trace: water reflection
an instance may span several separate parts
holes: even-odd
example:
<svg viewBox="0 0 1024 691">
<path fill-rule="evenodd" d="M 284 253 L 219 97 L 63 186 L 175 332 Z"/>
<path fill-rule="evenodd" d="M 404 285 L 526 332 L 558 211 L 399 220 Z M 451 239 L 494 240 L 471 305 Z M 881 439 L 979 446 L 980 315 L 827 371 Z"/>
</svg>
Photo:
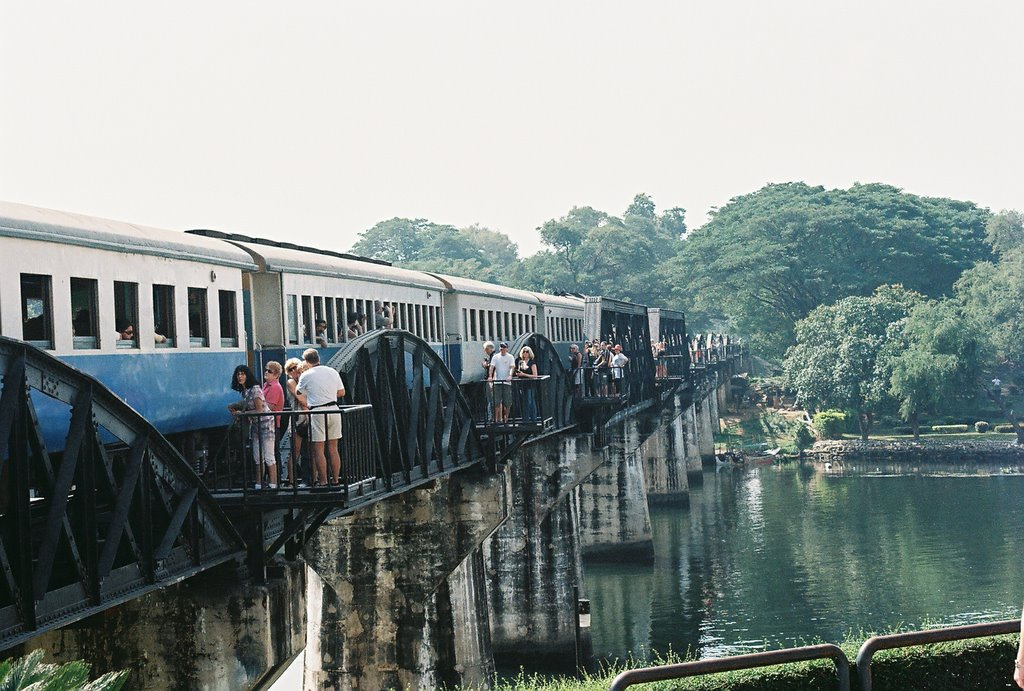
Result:
<svg viewBox="0 0 1024 691">
<path fill-rule="evenodd" d="M 804 644 L 816 640 L 839 641 L 849 632 L 880 631 L 892 626 L 950 625 L 1018 616 L 1024 591 L 1021 565 L 1024 468 L 921 465 L 902 473 L 900 467 L 875 464 L 817 469 L 809 465 L 767 466 L 705 473 L 704 485 L 691 490 L 691 508 L 652 507 L 651 516 L 657 558 L 653 566 L 586 565 L 586 586 L 592 600 L 595 653 L 611 657 L 690 648 L 705 657 Z"/>
</svg>

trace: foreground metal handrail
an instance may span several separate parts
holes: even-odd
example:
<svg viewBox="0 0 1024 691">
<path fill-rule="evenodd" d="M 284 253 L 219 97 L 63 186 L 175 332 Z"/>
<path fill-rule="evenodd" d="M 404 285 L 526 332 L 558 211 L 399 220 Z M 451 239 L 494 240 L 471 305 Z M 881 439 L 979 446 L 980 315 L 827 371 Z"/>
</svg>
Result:
<svg viewBox="0 0 1024 691">
<path fill-rule="evenodd" d="M 1021 623 L 1019 619 L 919 631 L 871 637 L 863 643 L 856 656 L 856 666 L 862 691 L 872 691 L 871 662 L 873 654 L 879 650 L 915 646 L 973 638 L 979 638 L 1019 632 Z"/>
<path fill-rule="evenodd" d="M 832 659 L 836 667 L 839 691 L 848 691 L 850 687 L 849 676 L 849 662 L 845 654 L 838 646 L 831 644 L 816 645 L 720 658 L 707 659 L 668 665 L 635 669 L 623 672 L 616 676 L 610 687 L 610 691 L 621 691 L 632 685 L 637 684 L 676 679 L 699 675 L 768 666 L 793 662 L 821 659 Z"/>
</svg>

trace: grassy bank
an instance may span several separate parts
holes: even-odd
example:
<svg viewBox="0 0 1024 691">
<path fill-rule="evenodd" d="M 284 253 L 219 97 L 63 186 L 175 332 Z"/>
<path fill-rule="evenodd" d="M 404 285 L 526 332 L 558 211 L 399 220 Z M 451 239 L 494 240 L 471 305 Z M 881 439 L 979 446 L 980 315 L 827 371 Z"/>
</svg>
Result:
<svg viewBox="0 0 1024 691">
<path fill-rule="evenodd" d="M 1018 635 L 1009 635 L 893 650 L 879 651 L 873 658 L 873 688 L 877 691 L 905 691 L 909 689 L 945 689 L 961 691 L 983 691 L 1010 686 Z M 801 691 L 836 688 L 835 666 L 830 660 L 789 664 L 634 686 L 645 691 Z M 684 661 L 674 655 L 651 663 L 626 665 L 581 678 L 551 678 L 521 674 L 518 679 L 497 682 L 494 688 L 498 691 L 601 691 L 608 689 L 614 677 L 626 668 Z M 853 662 L 860 646 L 869 635 L 839 644 L 851 663 L 851 689 L 860 688 Z"/>
</svg>

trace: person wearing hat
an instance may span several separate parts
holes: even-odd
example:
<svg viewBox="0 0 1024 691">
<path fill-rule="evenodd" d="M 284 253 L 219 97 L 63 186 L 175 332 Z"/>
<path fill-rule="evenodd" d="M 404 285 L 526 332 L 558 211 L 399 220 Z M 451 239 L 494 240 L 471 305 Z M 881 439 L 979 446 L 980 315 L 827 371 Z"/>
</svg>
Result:
<svg viewBox="0 0 1024 691">
<path fill-rule="evenodd" d="M 512 400 L 512 374 L 515 368 L 515 359 L 508 351 L 508 346 L 507 342 L 500 342 L 499 347 L 499 352 L 491 358 L 488 381 L 493 382 L 492 393 L 494 401 L 494 418 L 495 422 L 507 423 L 509 418 Z"/>
</svg>

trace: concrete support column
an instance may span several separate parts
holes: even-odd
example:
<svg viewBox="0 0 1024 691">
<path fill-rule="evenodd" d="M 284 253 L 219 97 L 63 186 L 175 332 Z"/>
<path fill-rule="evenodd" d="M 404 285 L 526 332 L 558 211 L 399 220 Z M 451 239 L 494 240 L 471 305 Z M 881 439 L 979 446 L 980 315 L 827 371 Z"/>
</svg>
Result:
<svg viewBox="0 0 1024 691">
<path fill-rule="evenodd" d="M 713 466 L 715 462 L 713 431 L 713 426 L 711 414 L 711 408 L 707 396 L 695 401 L 697 428 L 697 441 L 702 463 L 706 466 Z"/>
<path fill-rule="evenodd" d="M 580 530 L 585 558 L 612 561 L 653 561 L 653 543 L 641 451 L 641 438 L 635 416 L 609 427 L 608 434 L 607 461 L 586 479 L 581 496 Z"/>
<path fill-rule="evenodd" d="M 718 402 L 717 389 L 717 375 L 716 373 L 711 389 L 708 393 L 707 401 L 709 405 L 711 428 L 713 434 L 721 431 L 721 425 Z"/>
<path fill-rule="evenodd" d="M 720 376 L 717 389 L 716 389 L 719 413 L 728 411 L 728 407 L 731 387 L 731 380 L 728 369 Z"/>
<path fill-rule="evenodd" d="M 234 564 L 223 565 L 173 586 L 143 596 L 59 630 L 48 632 L 25 644 L 24 650 L 43 648 L 47 662 L 65 662 L 81 658 L 90 663 L 94 674 L 121 669 L 132 670 L 125 688 L 188 691 L 195 689 L 251 689 L 302 652 L 305 641 L 306 619 L 306 566 L 300 561 L 270 568 L 271 577 L 266 583 L 251 583 Z"/>
<path fill-rule="evenodd" d="M 319 591 L 309 599 L 320 598 L 320 611 L 310 613 L 310 641 L 307 648 L 305 686 L 317 689 L 437 688 L 446 684 L 453 687 L 490 671 L 481 648 L 486 646 L 486 613 L 478 609 L 483 597 L 479 590 L 482 573 L 466 560 L 506 516 L 505 476 L 490 474 L 478 466 L 403 493 L 320 527 L 304 553 L 320 579 Z"/>
<path fill-rule="evenodd" d="M 644 478 L 649 505 L 664 504 L 687 505 L 689 501 L 689 485 L 687 476 L 685 418 L 687 411 L 679 407 L 679 398 L 674 398 L 672 407 L 662 415 L 662 423 L 655 433 L 641 445 L 640 454 L 643 461 Z"/>
<path fill-rule="evenodd" d="M 527 664 L 565 671 L 575 667 L 575 615 L 574 587 L 583 595 L 579 493 L 574 489 L 608 457 L 606 449 L 593 449 L 593 436 L 578 434 L 542 438 L 525 446 L 509 463 L 511 508 L 509 518 L 484 544 L 483 552 L 488 581 L 487 591 L 492 643 L 496 663 L 500 666 Z"/>
<path fill-rule="evenodd" d="M 696 405 L 692 401 L 685 411 L 683 417 L 686 469 L 688 480 L 689 487 L 703 485 L 702 460 L 698 439 L 698 429 Z"/>
</svg>

